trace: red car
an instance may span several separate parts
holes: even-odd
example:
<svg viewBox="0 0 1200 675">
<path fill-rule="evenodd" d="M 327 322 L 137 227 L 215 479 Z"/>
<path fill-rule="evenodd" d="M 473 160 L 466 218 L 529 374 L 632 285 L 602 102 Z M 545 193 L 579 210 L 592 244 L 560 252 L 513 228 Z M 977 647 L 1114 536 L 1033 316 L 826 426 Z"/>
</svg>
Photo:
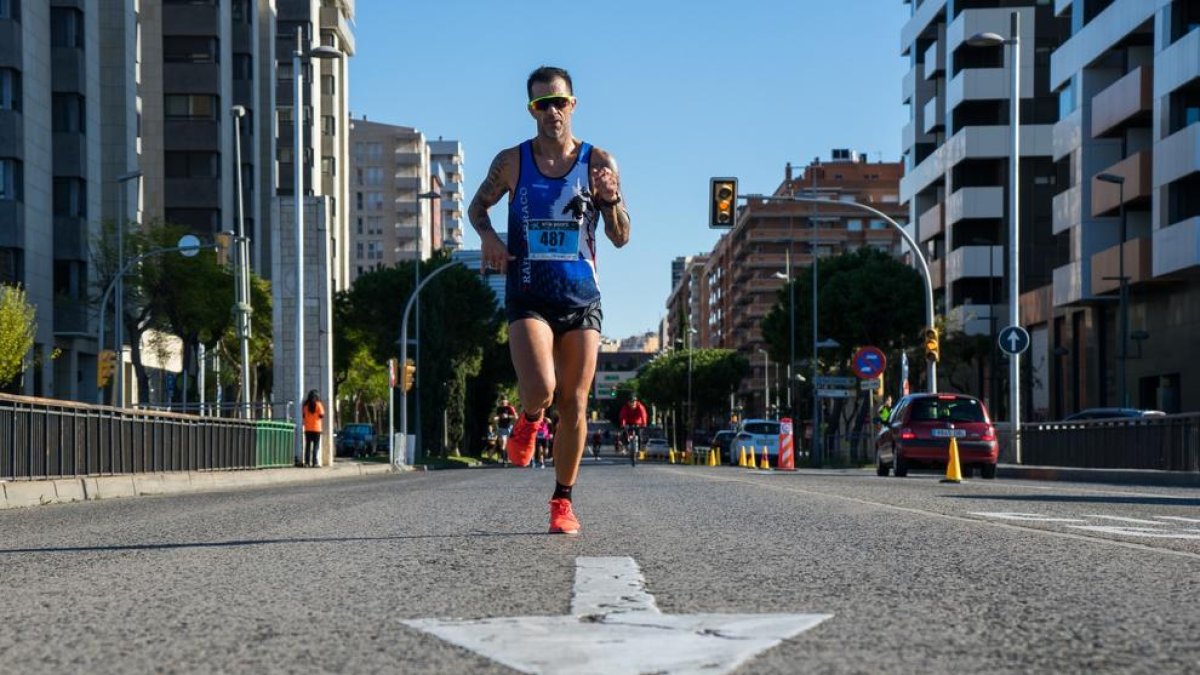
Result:
<svg viewBox="0 0 1200 675">
<path fill-rule="evenodd" d="M 903 397 L 893 409 L 888 421 L 875 420 L 884 426 L 876 438 L 876 467 L 878 476 L 887 476 L 890 470 L 898 477 L 906 476 L 911 467 L 945 469 L 949 456 L 949 444 L 952 437 L 957 439 L 960 466 L 965 477 L 971 475 L 973 467 L 979 467 L 981 476 L 986 479 L 995 479 L 999 448 L 994 426 L 983 403 L 974 397 L 961 394 L 939 394 L 921 393 Z"/>
</svg>

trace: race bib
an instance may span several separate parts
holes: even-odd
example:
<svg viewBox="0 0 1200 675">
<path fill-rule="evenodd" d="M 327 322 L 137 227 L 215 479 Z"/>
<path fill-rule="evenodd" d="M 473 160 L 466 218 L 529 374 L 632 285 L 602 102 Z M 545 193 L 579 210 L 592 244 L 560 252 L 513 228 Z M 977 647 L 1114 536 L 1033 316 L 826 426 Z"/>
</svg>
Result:
<svg viewBox="0 0 1200 675">
<path fill-rule="evenodd" d="M 530 260 L 551 261 L 573 261 L 579 258 L 579 247 L 580 225 L 575 221 L 532 220 L 528 224 L 528 247 Z"/>
</svg>

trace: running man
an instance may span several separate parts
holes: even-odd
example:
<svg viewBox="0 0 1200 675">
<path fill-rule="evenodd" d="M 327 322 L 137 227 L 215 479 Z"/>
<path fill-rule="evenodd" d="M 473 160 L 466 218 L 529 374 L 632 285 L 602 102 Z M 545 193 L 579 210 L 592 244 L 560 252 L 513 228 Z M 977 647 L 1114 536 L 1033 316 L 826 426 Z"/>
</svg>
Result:
<svg viewBox="0 0 1200 675">
<path fill-rule="evenodd" d="M 509 326 L 510 350 L 518 380 L 522 411 L 507 445 L 508 459 L 518 466 L 527 466 L 534 452 L 536 430 L 547 407 L 555 400 L 560 416 L 553 448 L 556 487 L 550 502 L 550 533 L 576 534 L 581 528 L 572 508 L 572 493 L 585 445 L 587 396 L 595 370 L 602 316 L 596 264 L 596 226 L 603 217 L 605 234 L 616 247 L 623 247 L 630 238 L 630 218 L 622 198 L 616 161 L 607 152 L 573 137 L 571 120 L 577 104 L 570 75 L 561 68 L 543 66 L 532 72 L 527 80 L 528 110 L 536 125 L 536 137 L 498 153 L 469 208 L 469 219 L 481 239 L 483 269 L 506 273 L 506 315 Z M 499 238 L 488 216 L 488 209 L 508 195 L 508 246 Z"/>
<path fill-rule="evenodd" d="M 496 422 L 499 450 L 503 453 L 508 440 L 512 433 L 514 424 L 517 417 L 517 412 L 507 398 L 503 398 L 496 410 L 495 418 Z"/>
</svg>

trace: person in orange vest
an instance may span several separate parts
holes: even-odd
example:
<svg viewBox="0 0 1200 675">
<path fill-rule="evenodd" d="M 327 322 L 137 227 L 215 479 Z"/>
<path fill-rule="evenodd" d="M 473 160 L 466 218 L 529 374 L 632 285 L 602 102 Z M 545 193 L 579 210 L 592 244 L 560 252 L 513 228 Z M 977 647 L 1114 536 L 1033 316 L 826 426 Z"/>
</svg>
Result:
<svg viewBox="0 0 1200 675">
<path fill-rule="evenodd" d="M 325 411 L 317 390 L 313 389 L 308 392 L 303 405 L 303 423 L 305 440 L 304 447 L 304 467 L 316 467 L 320 465 L 319 451 Z"/>
</svg>

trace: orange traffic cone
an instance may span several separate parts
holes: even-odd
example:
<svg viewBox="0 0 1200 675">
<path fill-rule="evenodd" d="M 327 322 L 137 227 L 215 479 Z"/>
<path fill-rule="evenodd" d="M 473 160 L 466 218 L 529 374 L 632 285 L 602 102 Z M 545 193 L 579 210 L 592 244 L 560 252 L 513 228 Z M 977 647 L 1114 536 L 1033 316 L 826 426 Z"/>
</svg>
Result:
<svg viewBox="0 0 1200 675">
<path fill-rule="evenodd" d="M 770 470 L 770 465 L 768 455 L 768 447 L 764 446 L 761 456 L 761 463 L 759 467 L 762 470 Z"/>
<path fill-rule="evenodd" d="M 956 438 L 950 437 L 949 454 L 945 477 L 939 482 L 946 483 L 961 483 L 963 479 L 959 459 L 958 447 Z"/>
<path fill-rule="evenodd" d="M 707 465 L 711 467 L 715 467 L 719 465 L 719 457 L 718 459 L 719 450 L 710 450 L 709 455 L 708 461 Z"/>
<path fill-rule="evenodd" d="M 754 446 L 751 444 L 747 461 L 747 468 L 755 468 L 757 465 L 757 458 L 755 452 Z"/>
<path fill-rule="evenodd" d="M 739 455 L 738 466 L 743 468 L 747 466 L 747 459 L 745 450 L 745 446 L 739 446 Z"/>
</svg>

